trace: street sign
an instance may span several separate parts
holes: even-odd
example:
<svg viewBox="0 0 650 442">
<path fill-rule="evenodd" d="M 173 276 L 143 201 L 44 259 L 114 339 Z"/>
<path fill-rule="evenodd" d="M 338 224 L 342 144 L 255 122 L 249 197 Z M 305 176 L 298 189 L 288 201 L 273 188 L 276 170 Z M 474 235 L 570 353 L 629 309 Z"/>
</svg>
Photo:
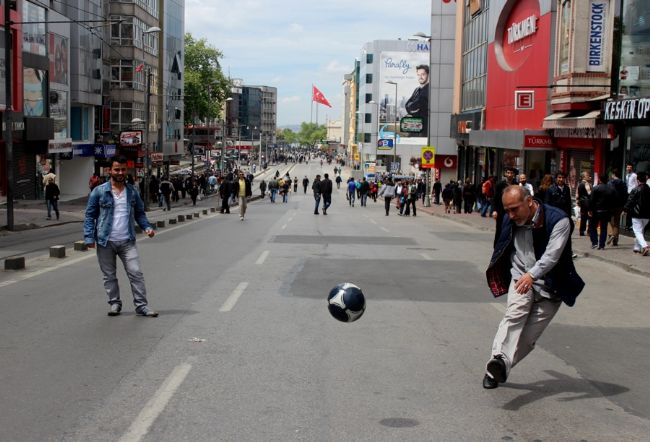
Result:
<svg viewBox="0 0 650 442">
<path fill-rule="evenodd" d="M 394 144 L 394 140 L 392 139 L 379 139 L 377 142 L 377 149 L 380 150 L 390 150 L 393 148 Z"/>
<path fill-rule="evenodd" d="M 423 129 L 423 119 L 420 117 L 403 117 L 400 121 L 400 128 L 401 132 L 410 133 L 421 133 Z"/>
<path fill-rule="evenodd" d="M 426 146 L 421 148 L 421 168 L 425 169 L 435 168 L 435 147 L 431 146 Z"/>
<path fill-rule="evenodd" d="M 515 110 L 534 110 L 534 91 L 530 90 L 524 91 L 526 90 L 515 90 Z"/>
</svg>

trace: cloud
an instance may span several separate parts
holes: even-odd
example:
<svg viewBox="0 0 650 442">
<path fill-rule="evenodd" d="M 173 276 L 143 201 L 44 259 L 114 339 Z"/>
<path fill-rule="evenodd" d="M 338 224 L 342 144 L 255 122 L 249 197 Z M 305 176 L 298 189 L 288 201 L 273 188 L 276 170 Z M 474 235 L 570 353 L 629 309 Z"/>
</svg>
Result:
<svg viewBox="0 0 650 442">
<path fill-rule="evenodd" d="M 347 64 L 343 64 L 336 60 L 332 60 L 327 64 L 326 68 L 327 72 L 336 73 L 342 74 L 349 73 L 353 70 L 354 66 L 354 60 Z"/>
<path fill-rule="evenodd" d="M 289 27 L 289 32 L 294 33 L 301 33 L 304 31 L 304 27 L 301 25 L 296 23 L 292 23 Z"/>
<path fill-rule="evenodd" d="M 290 96 L 281 98 L 280 102 L 283 103 L 293 103 L 301 101 L 301 97 L 296 95 L 292 96 Z"/>
</svg>

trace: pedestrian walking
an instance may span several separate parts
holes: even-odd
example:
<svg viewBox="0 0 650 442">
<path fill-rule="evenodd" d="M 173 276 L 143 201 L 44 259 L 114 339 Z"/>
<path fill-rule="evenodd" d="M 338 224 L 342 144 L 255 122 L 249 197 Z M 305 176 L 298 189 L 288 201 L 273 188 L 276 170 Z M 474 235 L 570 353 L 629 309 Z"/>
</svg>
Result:
<svg viewBox="0 0 650 442">
<path fill-rule="evenodd" d="M 354 207 L 354 204 L 356 192 L 356 183 L 353 177 L 350 177 L 347 182 L 347 199 L 349 203 L 349 206 Z"/>
<path fill-rule="evenodd" d="M 312 189 L 315 202 L 314 213 L 315 215 L 319 215 L 319 206 L 321 199 L 321 175 L 317 174 L 312 185 Z"/>
<path fill-rule="evenodd" d="M 384 183 L 379 191 L 379 196 L 384 198 L 386 216 L 389 216 L 390 206 L 392 200 L 396 195 L 396 190 L 393 182 L 390 178 Z"/>
<path fill-rule="evenodd" d="M 494 176 L 488 176 L 481 185 L 482 206 L 480 213 L 481 217 L 486 217 L 492 213 L 494 190 Z"/>
<path fill-rule="evenodd" d="M 166 207 L 167 208 L 163 208 L 163 210 L 171 211 L 171 195 L 174 190 L 173 184 L 169 181 L 167 177 L 163 177 L 160 183 L 159 188 L 160 193 L 161 197 L 161 204 L 163 201 Z"/>
<path fill-rule="evenodd" d="M 579 235 L 584 237 L 587 227 L 587 222 L 592 223 L 589 219 L 589 201 L 592 190 L 592 182 L 591 175 L 587 171 L 581 173 L 581 181 L 578 186 L 577 191 L 577 203 L 580 209 L 580 214 Z"/>
<path fill-rule="evenodd" d="M 515 169 L 512 167 L 506 167 L 504 171 L 504 179 L 497 184 L 494 191 L 493 202 L 492 215 L 496 220 L 496 224 L 494 240 L 494 244 L 495 246 L 500 234 L 505 213 L 502 201 L 503 192 L 505 188 L 513 184 L 515 173 Z"/>
<path fill-rule="evenodd" d="M 93 174 L 90 178 L 88 183 L 90 191 L 91 191 L 96 187 L 101 184 L 101 180 L 98 173 L 93 173 Z"/>
<path fill-rule="evenodd" d="M 647 184 L 647 176 L 645 172 L 638 172 L 635 178 L 638 184 L 630 193 L 624 208 L 627 215 L 631 219 L 632 227 L 635 237 L 633 252 L 646 256 L 650 254 L 650 250 L 644 236 L 645 229 L 650 219 L 650 188 Z"/>
<path fill-rule="evenodd" d="M 220 213 L 224 214 L 230 214 L 230 208 L 229 201 L 231 194 L 232 189 L 232 185 L 228 174 L 223 179 L 219 187 L 219 195 L 221 199 L 221 206 Z"/>
<path fill-rule="evenodd" d="M 270 179 L 268 187 L 270 194 L 270 199 L 271 203 L 275 203 L 276 196 L 278 192 L 279 188 L 279 180 L 276 178 L 272 178 L 274 179 Z"/>
<path fill-rule="evenodd" d="M 331 198 L 333 187 L 332 182 L 329 178 L 329 174 L 325 173 L 323 178 L 320 183 L 321 194 L 323 199 L 323 208 L 322 210 L 324 215 L 327 215 L 327 210 L 331 204 Z"/>
<path fill-rule="evenodd" d="M 196 206 L 196 204 L 200 189 L 196 180 L 192 180 L 189 186 L 188 190 L 192 203 L 193 206 Z"/>
<path fill-rule="evenodd" d="M 634 167 L 632 163 L 628 162 L 626 165 L 626 171 L 625 180 L 627 187 L 627 191 L 629 195 L 638 185 L 637 175 L 634 171 Z M 632 220 L 631 216 L 627 215 L 626 220 L 625 230 L 627 231 L 631 230 L 632 226 Z"/>
<path fill-rule="evenodd" d="M 306 194 L 308 186 L 309 186 L 309 182 L 310 182 L 307 176 L 305 175 L 302 181 L 303 188 L 304 192 L 304 194 Z"/>
<path fill-rule="evenodd" d="M 147 219 L 143 201 L 132 185 L 125 183 L 127 168 L 127 160 L 124 156 L 111 157 L 110 181 L 96 187 L 90 194 L 85 212 L 84 229 L 84 242 L 90 248 L 96 248 L 99 266 L 103 276 L 104 289 L 108 297 L 109 309 L 108 316 L 118 316 L 123 308 L 116 271 L 116 258 L 120 257 L 130 284 L 136 313 L 141 316 L 157 317 L 159 313 L 149 308 L 144 278 L 142 273 L 138 251 L 136 246 L 135 223 L 151 238 L 155 235 L 154 229 Z"/>
<path fill-rule="evenodd" d="M 361 206 L 367 206 L 367 199 L 370 192 L 370 185 L 366 179 L 367 178 L 363 177 L 359 186 L 360 202 Z"/>
<path fill-rule="evenodd" d="M 502 193 L 502 205 L 506 214 L 486 273 L 488 285 L 495 297 L 507 294 L 506 312 L 498 328 L 492 345 L 491 358 L 487 363 L 483 383 L 483 388 L 492 389 L 506 381 L 512 368 L 533 350 L 536 342 L 554 317 L 562 302 L 571 307 L 584 287 L 584 282 L 577 273 L 573 263 L 570 233 L 571 228 L 568 216 L 560 209 L 540 202 L 529 195 L 527 189 L 514 185 L 506 188 Z"/>
<path fill-rule="evenodd" d="M 463 196 L 463 212 L 466 214 L 472 214 L 474 206 L 476 202 L 476 198 L 475 187 L 471 181 L 469 177 L 465 179 L 462 190 Z"/>
<path fill-rule="evenodd" d="M 572 207 L 571 196 L 569 187 L 566 184 L 566 178 L 563 172 L 556 173 L 556 175 L 554 184 L 550 186 L 546 194 L 546 204 L 556 207 L 560 209 L 567 214 L 568 217 L 571 217 Z"/>
<path fill-rule="evenodd" d="M 619 178 L 619 170 L 615 168 L 611 172 L 611 177 L 608 184 L 614 189 L 615 196 L 611 213 L 611 217 L 608 228 L 608 232 L 607 245 L 617 246 L 619 240 L 621 216 L 623 212 L 623 209 L 628 198 L 627 184 L 623 180 Z"/>
<path fill-rule="evenodd" d="M 601 174 L 599 184 L 593 187 L 590 197 L 589 204 L 590 230 L 589 228 L 592 249 L 604 250 L 607 237 L 607 228 L 612 216 L 612 211 L 616 202 L 617 197 L 614 188 L 608 185 L 608 179 L 606 174 Z M 598 235 L 598 228 L 600 231 Z"/>
<path fill-rule="evenodd" d="M 58 205 L 60 194 L 60 190 L 58 186 L 53 178 L 49 178 L 45 187 L 45 197 L 47 209 L 47 220 L 51 220 L 51 213 L 53 209 L 57 220 L 61 217 L 60 216 Z"/>
<path fill-rule="evenodd" d="M 259 188 L 261 195 L 262 200 L 265 196 L 265 194 L 267 187 L 267 185 L 264 179 L 262 179 L 259 185 Z"/>
<path fill-rule="evenodd" d="M 434 183 L 433 186 L 434 200 L 434 204 L 438 205 L 442 204 L 440 202 L 440 200 L 442 189 L 442 185 L 439 178 L 436 178 Z"/>
<path fill-rule="evenodd" d="M 293 192 L 296 193 L 297 193 L 298 185 L 298 178 L 296 177 L 294 177 L 293 182 Z"/>
<path fill-rule="evenodd" d="M 238 197 L 239 202 L 240 220 L 244 221 L 247 208 L 247 199 L 252 196 L 251 182 L 247 179 L 241 170 L 238 175 L 238 179 L 234 181 L 233 186 L 233 191 Z"/>
<path fill-rule="evenodd" d="M 340 189 L 340 186 L 342 182 L 342 179 L 340 175 L 337 175 L 335 179 L 336 181 L 337 190 L 338 189 Z"/>
<path fill-rule="evenodd" d="M 453 193 L 454 184 L 454 180 L 449 180 L 451 181 L 447 184 L 442 192 L 442 198 L 444 205 L 446 214 L 451 214 L 451 206 L 453 199 L 454 191 Z"/>
</svg>

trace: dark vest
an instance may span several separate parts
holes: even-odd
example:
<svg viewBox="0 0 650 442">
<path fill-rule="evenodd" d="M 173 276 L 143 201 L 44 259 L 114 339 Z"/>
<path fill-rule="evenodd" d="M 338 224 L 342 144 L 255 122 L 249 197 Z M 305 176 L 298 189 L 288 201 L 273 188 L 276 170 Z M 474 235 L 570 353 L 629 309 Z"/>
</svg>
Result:
<svg viewBox="0 0 650 442">
<path fill-rule="evenodd" d="M 576 271 L 572 257 L 571 239 L 569 237 L 558 262 L 544 277 L 544 283 L 550 292 L 569 306 L 573 306 L 577 297 L 583 289 L 585 284 Z M 488 284 L 495 297 L 507 293 L 511 277 L 510 271 L 512 266 L 510 258 L 514 246 L 513 225 L 509 217 L 505 215 L 500 236 L 496 243 L 489 267 L 486 272 Z M 542 227 L 533 229 L 533 243 L 536 259 L 539 260 L 546 250 L 552 230 L 558 222 L 568 216 L 561 210 L 540 202 L 542 209 L 541 215 L 543 220 Z"/>
</svg>

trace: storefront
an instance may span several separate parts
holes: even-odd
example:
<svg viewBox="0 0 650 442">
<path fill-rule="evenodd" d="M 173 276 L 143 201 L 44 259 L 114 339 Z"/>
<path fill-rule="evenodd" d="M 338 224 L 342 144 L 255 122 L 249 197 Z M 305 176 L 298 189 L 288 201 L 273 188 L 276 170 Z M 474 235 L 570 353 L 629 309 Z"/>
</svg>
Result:
<svg viewBox="0 0 650 442">
<path fill-rule="evenodd" d="M 606 103 L 603 112 L 605 121 L 614 124 L 620 134 L 618 138 L 619 145 L 622 146 L 625 153 L 625 162 L 632 162 L 635 172 L 644 171 L 650 174 L 650 97 L 643 98 L 635 98 L 616 100 L 611 100 Z"/>
</svg>

